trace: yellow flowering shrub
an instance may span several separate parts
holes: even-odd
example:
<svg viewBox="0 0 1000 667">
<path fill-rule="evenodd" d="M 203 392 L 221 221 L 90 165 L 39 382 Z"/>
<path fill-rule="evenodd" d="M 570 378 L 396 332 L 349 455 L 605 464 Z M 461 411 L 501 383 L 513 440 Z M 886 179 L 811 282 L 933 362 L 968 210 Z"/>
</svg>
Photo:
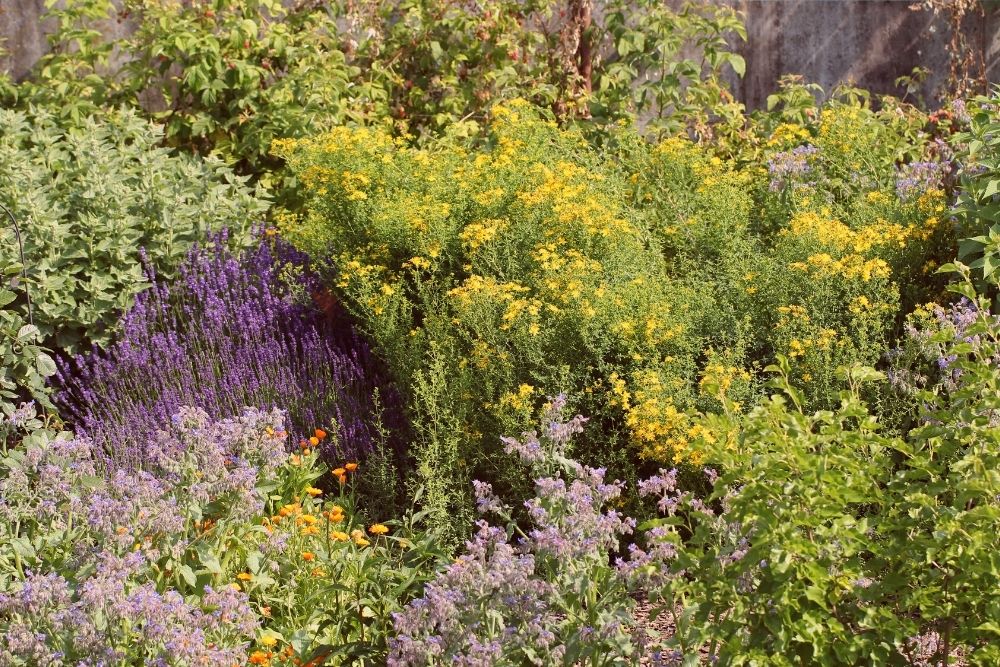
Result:
<svg viewBox="0 0 1000 667">
<path fill-rule="evenodd" d="M 301 181 L 309 202 L 305 214 L 282 225 L 281 232 L 317 259 L 328 259 L 332 283 L 402 383 L 423 381 L 431 355 L 444 355 L 447 371 L 439 380 L 466 437 L 479 436 L 454 457 L 473 472 L 487 467 L 495 480 L 499 436 L 527 429 L 546 396 L 566 392 L 600 429 L 579 447 L 608 448 L 631 441 L 642 455 L 683 459 L 688 455 L 685 411 L 692 407 L 695 366 L 710 302 L 692 283 L 674 277 L 676 268 L 652 237 L 647 214 L 634 201 L 627 175 L 607 166 L 578 133 L 559 128 L 522 101 L 495 108 L 484 147 L 475 150 L 449 139 L 417 149 L 368 129 L 344 129 L 275 147 Z M 621 405 L 607 384 L 613 372 L 623 378 L 638 407 Z M 414 447 L 418 457 L 444 434 L 422 430 Z M 426 414 L 422 394 L 414 389 L 409 397 L 415 413 Z M 692 166 L 708 179 L 715 166 L 707 160 Z"/>
<path fill-rule="evenodd" d="M 575 410 L 592 418 L 576 455 L 632 478 L 645 461 L 698 464 L 701 448 L 720 435 L 697 429 L 697 412 L 749 408 L 764 390 L 765 369 L 779 353 L 791 361 L 792 375 L 812 407 L 828 406 L 838 395 L 837 365 L 851 362 L 876 363 L 906 304 L 926 297 L 936 287 L 929 275 L 949 241 L 942 190 L 930 187 L 913 199 L 897 194 L 895 158 L 906 144 L 900 125 L 862 106 L 838 103 L 815 113 L 810 122 L 747 126 L 747 141 L 757 152 L 740 153 L 680 136 L 649 143 L 631 128 L 614 128 L 599 149 L 521 100 L 495 107 L 484 133 L 470 140 L 449 137 L 415 148 L 374 130 L 338 128 L 325 135 L 275 146 L 304 187 L 305 212 L 281 221 L 280 231 L 324 266 L 339 296 L 404 386 L 409 383 L 419 481 L 439 494 L 458 489 L 476 473 L 523 491 L 525 485 L 497 455 L 499 436 L 526 428 L 547 396 L 567 392 Z M 446 514 L 465 512 L 450 504 Z"/>
</svg>

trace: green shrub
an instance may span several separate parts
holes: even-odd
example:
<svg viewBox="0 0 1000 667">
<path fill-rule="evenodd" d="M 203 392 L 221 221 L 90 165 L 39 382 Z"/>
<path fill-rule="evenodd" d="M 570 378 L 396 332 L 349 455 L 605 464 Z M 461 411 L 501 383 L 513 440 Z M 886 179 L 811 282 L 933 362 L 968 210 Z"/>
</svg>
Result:
<svg viewBox="0 0 1000 667">
<path fill-rule="evenodd" d="M 815 142 L 795 152 L 772 150 L 771 169 L 716 157 L 713 147 L 674 137 L 652 145 L 627 128 L 613 132 L 602 149 L 590 148 L 581 134 L 561 129 L 522 101 L 496 107 L 481 150 L 449 137 L 417 151 L 376 130 L 340 128 L 317 138 L 276 144 L 305 189 L 306 213 L 281 215 L 284 232 L 315 258 L 327 261 L 343 300 L 388 360 L 395 377 L 414 383 L 409 400 L 422 434 L 414 454 L 421 469 L 455 476 L 453 483 L 435 479 L 440 488 L 463 489 L 472 473 L 525 490 L 494 454 L 498 435 L 524 428 L 544 395 L 565 391 L 593 421 L 577 446 L 584 461 L 611 466 L 617 475 L 634 480 L 641 459 L 699 462 L 699 453 L 688 444 L 699 435 L 692 411 L 718 409 L 724 397 L 751 407 L 762 394 L 763 368 L 781 353 L 791 360 L 791 376 L 811 408 L 835 405 L 844 383 L 835 375 L 838 365 L 878 362 L 907 305 L 936 291 L 939 283 L 925 275 L 938 256 L 950 247 L 942 190 L 933 188 L 912 199 L 896 194 L 896 166 L 886 152 L 873 177 L 859 184 L 837 176 L 859 149 L 890 131 L 867 107 L 839 103 L 821 110 Z M 443 514 L 459 516 L 454 499 L 439 503 Z M 812 128 L 799 128 L 791 147 L 799 146 Z M 791 168 L 773 167 L 783 160 L 802 160 Z"/>
<path fill-rule="evenodd" d="M 621 0 L 581 3 L 558 0 L 490 0 L 473 4 L 438 0 L 380 0 L 287 6 L 275 0 L 216 0 L 194 3 L 166 3 L 153 0 L 130 0 L 120 5 L 107 0 L 70 0 L 49 9 L 58 27 L 49 37 L 50 49 L 29 78 L 8 95 L 20 105 L 37 104 L 76 122 L 98 110 L 122 104 L 141 107 L 144 113 L 164 124 L 167 145 L 220 156 L 240 173 L 259 177 L 284 200 L 295 201 L 294 183 L 273 177 L 272 139 L 306 136 L 346 123 L 382 125 L 403 136 L 430 137 L 471 119 L 474 127 L 497 101 L 521 96 L 552 109 L 563 119 L 595 120 L 598 126 L 640 113 L 652 128 L 678 128 L 707 122 L 712 105 L 730 100 L 720 80 L 727 66 L 743 74 L 743 61 L 726 42 L 733 35 L 746 38 L 738 13 L 727 7 L 687 2 L 679 11 L 645 0 L 641 11 Z M 133 34 L 110 41 L 101 36 L 101 21 L 126 19 L 136 27 Z"/>
<path fill-rule="evenodd" d="M 704 429 L 720 434 L 717 446 L 707 445 L 706 460 L 720 471 L 708 473 L 715 490 L 704 502 L 678 490 L 667 474 L 646 485 L 646 491 L 659 496 L 668 517 L 648 525 L 648 543 L 633 569 L 658 590 L 663 611 L 676 617 L 678 631 L 669 644 L 685 656 L 695 656 L 702 647 L 725 664 L 860 664 L 873 660 L 881 664 L 944 664 L 962 654 L 968 664 L 995 664 L 998 658 L 994 576 L 998 518 L 997 441 L 998 321 L 966 282 L 955 289 L 968 297 L 950 308 L 934 307 L 916 319 L 889 375 L 893 386 L 920 408 L 912 427 L 900 437 L 888 434 L 858 395 L 862 385 L 885 377 L 856 365 L 844 373 L 850 387 L 832 411 L 804 412 L 801 394 L 789 382 L 789 364 L 784 358 L 775 369 L 784 396 L 774 396 L 743 418 L 728 406 L 723 415 L 707 418 Z"/>
<path fill-rule="evenodd" d="M 0 175 L 0 199 L 10 207 L 21 224 L 30 291 L 34 297 L 34 318 L 44 340 L 66 350 L 76 350 L 86 341 L 106 343 L 118 315 L 148 283 L 143 267 L 143 248 L 150 267 L 168 277 L 192 243 L 223 227 L 229 227 L 233 241 L 240 242 L 268 206 L 217 160 L 175 156 L 159 146 L 163 131 L 127 110 L 64 125 L 43 109 L 30 112 L 0 110 L 0 160 L 6 167 Z M 0 260 L 5 266 L 20 265 L 11 229 L 9 240 L 0 245 Z"/>
</svg>

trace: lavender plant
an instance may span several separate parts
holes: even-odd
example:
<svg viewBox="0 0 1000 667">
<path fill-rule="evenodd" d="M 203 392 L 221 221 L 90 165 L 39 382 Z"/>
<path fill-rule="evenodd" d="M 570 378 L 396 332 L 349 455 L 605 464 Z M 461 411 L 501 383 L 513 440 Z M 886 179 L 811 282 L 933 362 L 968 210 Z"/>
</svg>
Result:
<svg viewBox="0 0 1000 667">
<path fill-rule="evenodd" d="M 536 477 L 536 496 L 525 503 L 532 528 L 524 532 L 512 521 L 510 509 L 495 496 L 489 483 L 474 482 L 479 510 L 507 519 L 506 530 L 481 520 L 463 555 L 426 587 L 424 595 L 395 616 L 396 637 L 390 641 L 390 666 L 453 664 L 478 665 L 628 664 L 639 653 L 628 630 L 632 602 L 610 563 L 610 553 L 617 548 L 619 537 L 631 531 L 635 523 L 614 511 L 601 509 L 621 494 L 623 483 L 605 483 L 605 471 L 580 465 L 565 454 L 572 435 L 582 432 L 583 417 L 561 420 L 566 398 L 561 396 L 551 401 L 543 418 L 541 433 L 525 433 L 522 439 L 504 438 L 507 452 L 518 455 Z"/>
<path fill-rule="evenodd" d="M 309 302 L 308 295 L 314 288 L 304 271 L 305 257 L 279 241 L 271 241 L 237 258 L 221 242 L 191 251 L 176 283 L 160 281 L 139 297 L 124 318 L 119 339 L 106 350 L 97 350 L 61 362 L 58 377 L 60 387 L 55 399 L 67 420 L 100 445 L 107 458 L 115 462 L 135 464 L 150 459 L 150 438 L 183 405 L 199 406 L 217 419 L 237 415 L 246 406 L 287 409 L 291 428 L 296 436 L 311 436 L 316 425 L 328 426 L 332 437 L 323 441 L 324 453 L 335 459 L 354 458 L 371 450 L 375 436 L 373 404 L 387 412 L 379 417 L 392 429 L 400 425 L 395 394 L 378 372 L 367 345 L 352 333 L 347 325 L 334 320 Z"/>
</svg>

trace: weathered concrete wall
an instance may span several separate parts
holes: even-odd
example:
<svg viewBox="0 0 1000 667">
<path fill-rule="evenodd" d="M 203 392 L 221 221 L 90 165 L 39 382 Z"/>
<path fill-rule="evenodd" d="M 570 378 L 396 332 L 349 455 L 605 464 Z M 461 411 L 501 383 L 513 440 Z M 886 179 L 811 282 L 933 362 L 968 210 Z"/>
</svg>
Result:
<svg viewBox="0 0 1000 667">
<path fill-rule="evenodd" d="M 737 96 L 751 108 L 763 107 L 778 77 L 785 73 L 800 74 L 829 91 L 837 84 L 850 82 L 878 93 L 902 94 L 894 82 L 897 77 L 908 74 L 918 65 L 930 68 L 933 73 L 922 91 L 930 102 L 931 93 L 946 79 L 948 71 L 948 29 L 943 20 L 928 13 L 909 10 L 909 0 L 725 0 L 746 14 L 748 41 L 739 48 L 747 63 L 746 78 L 732 81 Z M 8 69 L 16 79 L 23 77 L 46 49 L 45 27 L 40 18 L 44 9 L 44 0 L 0 0 L 0 39 L 5 39 L 8 56 L 0 59 L 0 70 Z M 1000 9 L 993 7 L 984 19 L 969 20 L 966 30 L 970 43 L 985 56 L 990 80 L 1000 80 Z M 109 22 L 105 31 L 113 36 L 127 29 L 127 23 Z"/>
<path fill-rule="evenodd" d="M 746 14 L 748 41 L 739 48 L 748 63 L 745 79 L 732 82 L 738 97 L 751 108 L 764 107 L 768 95 L 774 91 L 777 77 L 783 74 L 800 74 L 810 81 L 818 83 L 828 92 L 837 85 L 851 83 L 881 94 L 901 95 L 904 91 L 895 84 L 896 77 L 910 74 L 916 66 L 928 67 L 932 72 L 921 92 L 928 101 L 947 79 L 949 66 L 947 47 L 950 35 L 946 21 L 928 12 L 911 10 L 908 0 L 734 0 L 730 3 Z M 1000 13 L 992 7 L 984 18 L 971 17 L 966 21 L 965 32 L 967 40 L 986 59 L 988 79 L 1000 79 Z"/>
<path fill-rule="evenodd" d="M 9 52 L 0 59 L 0 70 L 9 70 L 16 79 L 22 77 L 43 54 L 48 49 L 45 36 L 48 26 L 44 26 L 40 18 L 44 11 L 44 0 L 0 0 L 0 45 Z"/>
</svg>

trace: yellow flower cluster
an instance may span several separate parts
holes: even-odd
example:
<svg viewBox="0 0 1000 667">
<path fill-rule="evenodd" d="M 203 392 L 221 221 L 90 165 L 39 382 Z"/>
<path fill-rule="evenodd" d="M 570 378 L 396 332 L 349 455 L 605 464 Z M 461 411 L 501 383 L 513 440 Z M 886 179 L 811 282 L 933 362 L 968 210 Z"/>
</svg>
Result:
<svg viewBox="0 0 1000 667">
<path fill-rule="evenodd" d="M 625 380 L 616 373 L 612 373 L 609 380 L 614 403 L 624 411 L 626 424 L 639 451 L 641 457 L 656 460 L 695 460 L 701 454 L 688 448 L 692 438 L 699 435 L 690 433 L 690 417 L 676 408 L 672 395 L 678 386 L 666 386 L 654 370 L 640 370 L 635 373 L 631 391 Z"/>
<path fill-rule="evenodd" d="M 804 140 L 809 139 L 811 135 L 808 129 L 800 125 L 789 123 L 782 123 L 776 127 L 770 135 L 766 142 L 766 146 L 770 148 L 792 146 L 800 144 Z"/>
<path fill-rule="evenodd" d="M 861 255 L 855 254 L 848 254 L 839 259 L 834 259 L 829 253 L 817 253 L 809 256 L 806 262 L 794 262 L 789 264 L 789 268 L 824 277 L 831 276 L 838 276 L 850 279 L 860 279 L 867 282 L 875 278 L 888 278 L 891 274 L 891 270 L 888 264 L 880 258 L 868 259 Z"/>
<path fill-rule="evenodd" d="M 481 247 L 497 238 L 500 233 L 510 225 L 508 220 L 496 218 L 488 219 L 471 223 L 465 227 L 459 235 L 459 237 L 468 251 L 472 254 Z"/>
</svg>

